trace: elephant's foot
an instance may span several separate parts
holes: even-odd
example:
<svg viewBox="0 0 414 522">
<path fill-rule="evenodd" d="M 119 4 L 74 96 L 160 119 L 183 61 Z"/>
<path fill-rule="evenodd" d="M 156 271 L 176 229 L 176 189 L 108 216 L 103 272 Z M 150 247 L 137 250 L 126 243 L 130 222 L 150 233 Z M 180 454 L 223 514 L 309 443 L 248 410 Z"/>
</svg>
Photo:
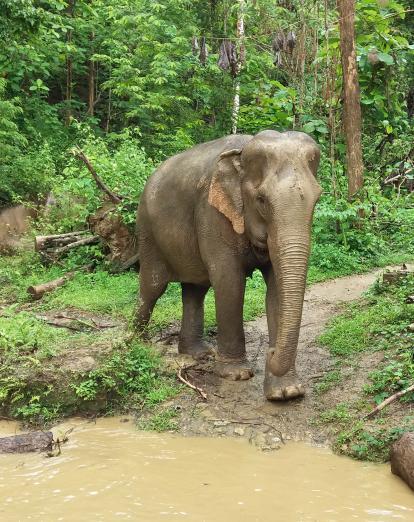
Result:
<svg viewBox="0 0 414 522">
<path fill-rule="evenodd" d="M 253 377 L 254 373 L 249 362 L 245 359 L 232 359 L 223 357 L 219 355 L 216 359 L 214 367 L 214 372 L 221 377 L 232 381 L 247 380 Z"/>
<path fill-rule="evenodd" d="M 293 369 L 283 376 L 281 377 L 273 375 L 268 369 L 265 373 L 264 390 L 265 397 L 269 400 L 274 401 L 284 401 L 304 396 L 304 388 L 297 378 L 296 371 Z"/>
<path fill-rule="evenodd" d="M 213 347 L 209 344 L 203 340 L 193 343 L 189 344 L 184 342 L 180 340 L 178 347 L 178 352 L 181 354 L 187 354 L 191 356 L 195 359 L 198 360 L 206 358 L 215 354 Z"/>
</svg>

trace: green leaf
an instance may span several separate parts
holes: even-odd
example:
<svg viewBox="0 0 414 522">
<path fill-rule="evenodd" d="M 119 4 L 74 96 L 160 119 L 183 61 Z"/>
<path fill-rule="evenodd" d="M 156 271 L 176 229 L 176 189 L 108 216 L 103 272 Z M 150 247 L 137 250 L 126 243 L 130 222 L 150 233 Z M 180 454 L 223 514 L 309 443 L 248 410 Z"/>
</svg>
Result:
<svg viewBox="0 0 414 522">
<path fill-rule="evenodd" d="M 394 64 L 394 58 L 390 55 L 386 53 L 380 52 L 377 55 L 377 56 L 379 60 L 387 65 L 390 65 Z"/>
</svg>

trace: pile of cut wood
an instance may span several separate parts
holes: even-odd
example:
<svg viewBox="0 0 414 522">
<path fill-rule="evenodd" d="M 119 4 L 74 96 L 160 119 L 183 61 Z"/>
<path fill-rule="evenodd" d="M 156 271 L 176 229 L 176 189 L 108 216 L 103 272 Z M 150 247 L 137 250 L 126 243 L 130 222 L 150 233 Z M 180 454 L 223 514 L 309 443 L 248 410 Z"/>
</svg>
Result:
<svg viewBox="0 0 414 522">
<path fill-rule="evenodd" d="M 42 236 L 35 236 L 35 250 L 40 253 L 43 261 L 46 264 L 57 261 L 59 258 L 73 249 L 79 247 L 98 243 L 100 239 L 98 235 L 92 235 L 86 230 L 82 231 L 79 231 L 61 234 Z"/>
<path fill-rule="evenodd" d="M 100 244 L 105 255 L 115 271 L 125 270 L 136 265 L 138 261 L 135 237 L 122 220 L 117 208 L 122 201 L 122 197 L 112 192 L 99 177 L 86 155 L 79 148 L 75 148 L 72 153 L 85 164 L 96 184 L 105 196 L 101 206 L 93 215 L 89 216 L 86 224 L 88 229 L 61 234 L 36 236 L 35 241 L 35 249 L 40 255 L 43 263 L 47 265 L 60 262 L 61 258 L 77 248 L 89 245 Z M 68 272 L 58 279 L 29 287 L 27 292 L 35 299 L 40 299 L 45 293 L 50 292 L 63 285 L 80 271 L 91 271 L 95 265 L 91 263 Z"/>
</svg>

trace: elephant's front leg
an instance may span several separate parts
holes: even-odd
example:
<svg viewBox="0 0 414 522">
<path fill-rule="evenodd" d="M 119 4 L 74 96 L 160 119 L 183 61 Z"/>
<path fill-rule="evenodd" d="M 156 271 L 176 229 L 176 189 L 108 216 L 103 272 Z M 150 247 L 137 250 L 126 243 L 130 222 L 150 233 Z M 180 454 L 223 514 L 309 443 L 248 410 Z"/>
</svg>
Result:
<svg viewBox="0 0 414 522">
<path fill-rule="evenodd" d="M 276 376 L 271 372 L 269 364 L 269 358 L 272 354 L 272 350 L 276 343 L 277 327 L 277 319 L 279 315 L 276 287 L 276 282 L 273 270 L 270 266 L 268 269 L 262 271 L 267 286 L 266 299 L 266 309 L 269 337 L 269 351 L 266 360 L 264 387 L 264 394 L 268 400 L 285 400 L 298 397 L 304 395 L 304 390 L 303 386 L 299 381 L 297 376 L 295 367 L 291 368 L 283 377 Z"/>
<path fill-rule="evenodd" d="M 216 373 L 222 377 L 232 380 L 247 380 L 253 376 L 253 371 L 246 359 L 245 340 L 243 325 L 243 305 L 245 286 L 245 274 L 237 267 L 232 267 L 230 263 L 218 274 L 216 272 L 212 278 L 212 282 L 215 295 L 216 316 L 218 331 L 217 341 L 218 345 L 218 354 L 215 369 Z"/>
</svg>

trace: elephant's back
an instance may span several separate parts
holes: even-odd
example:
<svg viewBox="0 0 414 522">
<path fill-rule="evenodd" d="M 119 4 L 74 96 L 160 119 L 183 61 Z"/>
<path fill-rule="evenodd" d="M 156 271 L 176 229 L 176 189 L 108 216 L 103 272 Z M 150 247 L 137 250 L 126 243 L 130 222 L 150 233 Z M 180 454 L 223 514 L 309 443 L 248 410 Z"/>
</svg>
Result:
<svg viewBox="0 0 414 522">
<path fill-rule="evenodd" d="M 155 200 L 158 195 L 163 199 L 167 195 L 174 200 L 176 195 L 181 201 L 187 193 L 190 197 L 194 192 L 204 188 L 205 184 L 209 182 L 216 163 L 219 156 L 223 151 L 241 147 L 252 137 L 247 135 L 231 135 L 208 142 L 197 145 L 170 158 L 163 162 L 154 172 L 148 180 L 145 188 L 144 193 L 148 193 L 150 200 Z"/>
<path fill-rule="evenodd" d="M 199 251 L 196 220 L 197 210 L 207 197 L 211 176 L 219 155 L 224 151 L 242 147 L 251 137 L 242 135 L 234 135 L 198 145 L 163 162 L 148 180 L 140 200 L 138 215 L 138 225 L 142 236 L 155 243 L 158 250 L 163 256 L 177 280 L 198 283 L 205 283 L 207 276 Z"/>
</svg>

